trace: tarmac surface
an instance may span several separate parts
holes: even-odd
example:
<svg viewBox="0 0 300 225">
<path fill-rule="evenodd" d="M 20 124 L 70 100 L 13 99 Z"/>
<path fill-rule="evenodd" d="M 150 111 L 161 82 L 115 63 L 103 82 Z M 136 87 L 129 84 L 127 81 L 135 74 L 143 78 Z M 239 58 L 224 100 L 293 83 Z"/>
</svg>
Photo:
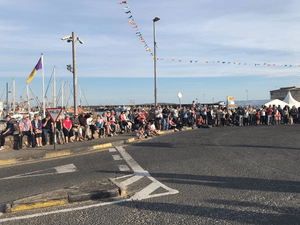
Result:
<svg viewBox="0 0 300 225">
<path fill-rule="evenodd" d="M 23 186 L 29 186 L 28 191 L 24 196 L 28 196 L 33 192 L 34 184 L 29 183 L 39 182 L 41 190 L 36 190 L 35 194 L 40 194 L 46 187 L 48 191 L 73 187 L 82 181 L 101 181 L 109 178 L 122 184 L 117 187 L 126 191 L 125 196 L 121 196 L 74 203 L 42 209 L 8 213 L 0 215 L 0 223 L 11 224 L 262 224 L 300 224 L 300 142 L 299 137 L 300 125 L 286 126 L 226 127 L 207 129 L 197 129 L 174 133 L 140 141 L 136 140 L 122 146 L 117 145 L 97 150 L 91 150 L 89 155 L 76 153 L 72 156 L 60 156 L 49 161 L 9 167 L 0 169 L 0 178 L 12 177 L 16 174 L 73 164 L 77 168 L 76 172 L 65 174 L 51 175 L 51 180 L 41 177 L 26 179 L 10 180 L 7 184 L 14 188 L 17 184 L 20 191 Z M 12 192 L 6 197 L 0 194 L 1 201 L 20 198 L 14 197 Z M 3 192 L 9 190 L 1 180 Z M 129 170 L 125 171 L 120 169 L 127 166 Z"/>
</svg>

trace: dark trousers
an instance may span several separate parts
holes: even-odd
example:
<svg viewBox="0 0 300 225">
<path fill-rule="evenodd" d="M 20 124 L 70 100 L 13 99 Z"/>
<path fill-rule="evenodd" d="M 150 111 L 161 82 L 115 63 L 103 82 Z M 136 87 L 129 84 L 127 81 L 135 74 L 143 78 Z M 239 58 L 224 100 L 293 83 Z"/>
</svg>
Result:
<svg viewBox="0 0 300 225">
<path fill-rule="evenodd" d="M 63 128 L 63 132 L 65 137 L 71 138 L 73 136 L 73 132 L 71 128 L 69 132 L 67 129 Z"/>
<path fill-rule="evenodd" d="M 2 133 L 6 132 L 4 130 L 1 134 L 1 138 L 0 147 L 5 145 L 5 137 L 10 136 L 8 135 L 13 135 L 13 133 L 11 132 L 9 132 L 5 134 Z"/>
<path fill-rule="evenodd" d="M 92 138 L 95 133 L 95 131 L 98 129 L 94 126 L 96 125 L 90 125 L 89 124 L 92 135 Z"/>
<path fill-rule="evenodd" d="M 22 148 L 22 143 L 24 134 L 25 135 L 27 135 L 28 139 L 29 142 L 29 139 L 31 139 L 32 147 L 35 147 L 35 138 L 34 138 L 35 136 L 31 134 L 31 131 L 22 131 L 21 137 L 20 135 L 19 138 L 19 148 Z"/>
<path fill-rule="evenodd" d="M 44 143 L 47 144 L 48 142 L 47 135 L 49 132 L 50 136 L 50 143 L 54 143 L 54 136 L 52 130 L 53 129 L 43 129 L 42 131 L 42 135 Z"/>
</svg>

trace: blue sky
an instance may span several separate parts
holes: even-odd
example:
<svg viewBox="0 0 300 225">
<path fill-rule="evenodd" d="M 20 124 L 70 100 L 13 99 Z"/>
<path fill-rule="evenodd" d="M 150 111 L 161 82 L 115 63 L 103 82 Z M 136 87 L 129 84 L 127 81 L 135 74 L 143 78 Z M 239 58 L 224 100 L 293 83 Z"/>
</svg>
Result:
<svg viewBox="0 0 300 225">
<path fill-rule="evenodd" d="M 270 90 L 283 86 L 298 86 L 300 67 L 294 67 L 300 64 L 299 16 L 300 2 L 295 0 L 287 1 L 274 0 L 256 1 L 237 1 L 191 0 L 187 1 L 171 0 L 162 1 L 156 0 L 146 1 L 131 0 L 127 1 L 131 14 L 125 14 L 124 5 L 116 4 L 122 1 L 106 0 L 88 0 L 84 1 L 72 0 L 57 1 L 35 0 L 0 0 L 0 33 L 1 43 L 0 66 L 0 93 L 1 95 L 7 81 L 11 87 L 12 78 L 16 78 L 17 98 L 26 94 L 26 80 L 42 53 L 44 54 L 45 85 L 47 86 L 54 64 L 56 68 L 57 84 L 62 80 L 72 85 L 72 74 L 66 70 L 66 65 L 72 63 L 71 44 L 59 39 L 74 32 L 84 41 L 83 45 L 77 44 L 77 67 L 78 81 L 90 105 L 101 104 L 129 104 L 133 99 L 138 103 L 153 102 L 153 59 L 136 36 L 132 25 L 128 24 L 128 16 L 132 15 L 148 46 L 153 52 L 153 34 L 152 19 L 158 15 L 162 19 L 156 23 L 157 39 L 157 57 L 164 60 L 158 60 L 157 68 L 158 82 L 158 102 L 177 102 L 177 92 L 183 92 L 183 102 L 190 102 L 197 98 L 199 102 L 207 102 L 223 100 L 230 94 L 238 100 L 246 100 L 246 89 L 249 94 L 249 99 L 268 99 Z M 38 71 L 30 86 L 36 96 L 41 96 L 41 71 Z M 275 66 L 263 66 L 263 63 L 277 64 Z M 289 68 L 279 65 L 294 65 Z M 261 66 L 253 66 L 257 62 Z"/>
</svg>

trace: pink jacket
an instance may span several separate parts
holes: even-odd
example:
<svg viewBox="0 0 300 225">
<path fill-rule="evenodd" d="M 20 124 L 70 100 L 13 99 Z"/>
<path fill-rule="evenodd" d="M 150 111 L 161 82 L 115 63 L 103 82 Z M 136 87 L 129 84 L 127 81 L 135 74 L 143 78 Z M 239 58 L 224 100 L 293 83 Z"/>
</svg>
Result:
<svg viewBox="0 0 300 225">
<path fill-rule="evenodd" d="M 29 132 L 31 130 L 31 126 L 32 126 L 31 122 L 29 119 L 27 122 L 23 120 L 22 119 L 19 123 L 19 127 L 20 131 L 26 131 L 25 126 L 24 122 L 25 123 L 27 123 Z"/>
</svg>

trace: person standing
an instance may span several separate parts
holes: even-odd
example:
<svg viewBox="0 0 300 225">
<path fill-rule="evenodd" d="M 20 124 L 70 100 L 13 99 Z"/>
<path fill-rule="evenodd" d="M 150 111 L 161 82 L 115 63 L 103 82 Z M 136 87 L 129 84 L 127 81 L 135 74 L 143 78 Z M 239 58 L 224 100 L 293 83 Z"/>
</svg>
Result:
<svg viewBox="0 0 300 225">
<path fill-rule="evenodd" d="M 170 110 L 168 105 L 166 105 L 166 106 L 163 110 L 162 112 L 163 116 L 163 130 L 168 130 L 169 126 L 169 118 L 171 114 Z"/>
<path fill-rule="evenodd" d="M 28 139 L 28 143 L 30 138 L 32 143 L 32 147 L 36 147 L 35 146 L 34 134 L 31 121 L 30 122 L 28 114 L 26 114 L 22 117 L 24 118 L 20 120 L 19 125 L 19 132 L 20 130 L 19 139 L 19 149 L 22 149 L 22 143 L 24 134 L 25 135 L 27 135 Z"/>
<path fill-rule="evenodd" d="M 43 121 L 39 120 L 39 116 L 40 115 L 36 114 L 35 113 L 34 118 L 31 123 L 32 123 L 32 126 L 35 138 L 37 148 L 38 147 L 42 147 L 42 122 Z"/>
<path fill-rule="evenodd" d="M 162 111 L 160 106 L 157 106 L 157 109 L 155 111 L 155 116 L 156 126 L 157 130 L 158 130 L 160 131 L 162 127 L 161 128 L 162 118 Z"/>
<path fill-rule="evenodd" d="M 6 115 L 5 120 L 6 118 L 6 128 L 3 132 L 2 130 L 0 142 L 0 150 L 4 150 L 5 138 L 6 137 L 10 135 L 14 135 L 13 134 L 15 130 L 13 121 L 11 121 L 11 117 L 10 115 Z"/>
</svg>

